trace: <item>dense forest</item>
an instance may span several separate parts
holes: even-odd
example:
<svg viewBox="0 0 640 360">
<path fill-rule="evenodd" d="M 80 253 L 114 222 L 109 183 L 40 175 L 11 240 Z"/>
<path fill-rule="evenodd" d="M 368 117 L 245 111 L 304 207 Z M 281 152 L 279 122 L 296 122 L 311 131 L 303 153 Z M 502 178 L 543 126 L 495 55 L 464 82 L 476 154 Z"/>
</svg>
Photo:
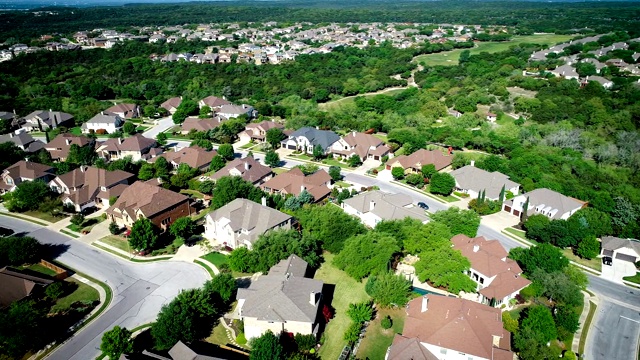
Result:
<svg viewBox="0 0 640 360">
<path fill-rule="evenodd" d="M 0 14 L 0 41 L 12 38 L 23 42 L 45 33 L 65 33 L 98 28 L 115 28 L 139 25 L 175 25 L 189 23 L 203 23 L 241 21 L 248 22 L 278 21 L 287 23 L 296 21 L 323 22 L 406 22 L 496 25 L 504 25 L 516 27 L 520 33 L 544 32 L 573 33 L 577 30 L 587 28 L 600 33 L 615 30 L 640 29 L 640 6 L 633 2 L 579 2 L 563 3 L 533 2 L 474 2 L 471 7 L 467 1 L 393 2 L 374 2 L 361 0 L 345 2 L 309 2 L 281 1 L 275 6 L 270 2 L 219 2 L 149 5 L 137 4 L 110 7 L 66 8 L 59 7 L 44 9 L 40 12 L 8 11 Z"/>
</svg>

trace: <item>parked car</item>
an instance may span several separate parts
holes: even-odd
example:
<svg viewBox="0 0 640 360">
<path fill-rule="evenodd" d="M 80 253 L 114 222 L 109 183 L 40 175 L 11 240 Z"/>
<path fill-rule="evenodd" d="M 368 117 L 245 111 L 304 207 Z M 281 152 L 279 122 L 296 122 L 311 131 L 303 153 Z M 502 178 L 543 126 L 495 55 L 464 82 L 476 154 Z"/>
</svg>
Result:
<svg viewBox="0 0 640 360">
<path fill-rule="evenodd" d="M 608 256 L 604 256 L 602 259 L 603 264 L 605 265 L 612 266 L 612 258 Z"/>
<path fill-rule="evenodd" d="M 421 208 L 421 209 L 428 210 L 429 208 L 429 207 L 426 203 L 422 202 L 418 202 L 417 206 Z"/>
</svg>

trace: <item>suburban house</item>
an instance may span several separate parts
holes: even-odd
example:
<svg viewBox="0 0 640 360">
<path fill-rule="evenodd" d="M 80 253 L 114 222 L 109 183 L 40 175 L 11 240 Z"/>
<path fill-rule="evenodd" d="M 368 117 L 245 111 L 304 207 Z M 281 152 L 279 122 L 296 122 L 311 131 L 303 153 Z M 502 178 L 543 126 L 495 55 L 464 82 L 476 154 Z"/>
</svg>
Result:
<svg viewBox="0 0 640 360">
<path fill-rule="evenodd" d="M 45 145 L 45 150 L 51 155 L 51 159 L 55 161 L 64 161 L 67 159 L 71 145 L 77 145 L 78 147 L 91 146 L 95 146 L 95 140 L 89 138 L 84 136 L 77 136 L 70 133 L 62 133 L 55 137 L 55 138 Z"/>
<path fill-rule="evenodd" d="M 80 212 L 86 208 L 95 206 L 100 207 L 108 207 L 110 198 L 120 196 L 130 183 L 134 181 L 136 175 L 120 170 L 112 171 L 84 165 L 76 169 L 62 175 L 58 176 L 49 182 L 49 187 L 54 191 L 61 194 L 63 203 L 74 207 L 76 212 Z"/>
<path fill-rule="evenodd" d="M 214 96 L 209 96 L 199 101 L 199 108 L 201 108 L 205 106 L 208 106 L 214 111 L 219 108 L 223 105 L 229 105 L 232 103 L 225 99 Z"/>
<path fill-rule="evenodd" d="M 132 161 L 147 160 L 157 156 L 162 153 L 162 148 L 156 148 L 157 144 L 155 140 L 144 137 L 142 134 L 136 134 L 127 138 L 111 138 L 99 144 L 98 143 L 97 152 L 100 157 L 104 158 L 108 161 L 116 160 L 131 156 Z"/>
<path fill-rule="evenodd" d="M 358 217 L 362 223 L 369 227 L 373 228 L 380 222 L 384 220 L 400 220 L 409 217 L 420 221 L 423 223 L 429 222 L 424 210 L 413 206 L 413 201 L 410 196 L 402 194 L 392 194 L 383 192 L 379 190 L 375 190 L 361 193 L 351 198 L 344 200 L 341 206 L 346 213 Z"/>
<path fill-rule="evenodd" d="M 144 350 L 140 353 L 128 354 L 122 354 L 117 360 L 224 360 L 229 359 L 229 360 L 238 358 L 238 354 L 230 350 L 224 349 L 220 347 L 212 346 L 209 344 L 204 347 L 197 343 L 193 343 L 189 345 L 184 344 L 182 341 L 178 341 L 172 348 L 168 350 L 168 356 L 159 354 L 155 351 Z M 205 355 L 203 354 L 213 354 L 216 356 Z"/>
<path fill-rule="evenodd" d="M 215 151 L 208 151 L 195 145 L 194 147 L 187 147 L 171 152 L 166 152 L 151 159 L 150 162 L 155 162 L 159 157 L 163 157 L 172 165 L 174 169 L 177 169 L 180 164 L 184 163 L 193 168 L 203 171 L 209 170 L 208 169 L 212 159 L 218 153 Z"/>
<path fill-rule="evenodd" d="M 23 118 L 24 122 L 21 127 L 27 131 L 45 131 L 51 129 L 55 129 L 62 126 L 69 128 L 75 126 L 73 115 L 68 113 L 49 110 L 50 111 L 42 110 L 38 110 L 29 114 Z"/>
<path fill-rule="evenodd" d="M 439 171 L 451 165 L 452 159 L 453 157 L 449 155 L 444 155 L 442 151 L 438 150 L 431 150 L 421 149 L 409 155 L 400 155 L 388 161 L 385 169 L 390 170 L 394 167 L 400 167 L 404 169 L 405 173 L 420 173 L 422 169 L 422 166 L 432 164 L 434 165 L 437 171 Z"/>
<path fill-rule="evenodd" d="M 211 179 L 215 181 L 225 176 L 239 176 L 255 185 L 263 183 L 271 178 L 273 174 L 271 168 L 263 165 L 252 157 L 246 157 L 239 159 L 235 159 L 226 164 L 226 166 L 218 171 L 211 175 Z"/>
<path fill-rule="evenodd" d="M 495 123 L 497 120 L 497 114 L 489 112 L 486 116 L 486 120 L 492 123 Z"/>
<path fill-rule="evenodd" d="M 429 294 L 414 299 L 409 302 L 406 309 L 407 317 L 404 324 L 402 335 L 396 335 L 388 353 L 387 360 L 434 360 L 513 360 L 515 355 L 511 350 L 511 334 L 502 327 L 501 310 L 468 300 Z M 418 349 L 418 344 L 425 349 Z"/>
<path fill-rule="evenodd" d="M 284 126 L 275 122 L 271 121 L 263 121 L 259 123 L 251 123 L 246 125 L 245 130 L 239 134 L 240 140 L 247 141 L 252 141 L 256 142 L 261 143 L 266 141 L 266 135 L 267 131 L 273 128 L 284 129 Z"/>
<path fill-rule="evenodd" d="M 617 260 L 629 262 L 634 264 L 638 261 L 640 261 L 640 241 L 633 239 L 625 239 L 608 236 L 602 237 L 601 248 L 601 255 L 610 257 Z"/>
<path fill-rule="evenodd" d="M 187 117 L 181 125 L 181 134 L 186 135 L 193 131 L 198 132 L 206 132 L 220 126 L 223 120 L 218 117 L 203 119 L 196 117 Z"/>
<path fill-rule="evenodd" d="M 114 115 L 118 115 L 120 118 L 125 119 L 136 118 L 140 116 L 140 110 L 138 105 L 134 104 L 123 103 L 119 103 L 103 111 L 105 114 Z"/>
<path fill-rule="evenodd" d="M 292 224 L 292 217 L 289 215 L 268 207 L 263 203 L 262 205 L 246 199 L 237 198 L 224 206 L 208 214 L 205 219 L 205 231 L 203 236 L 210 240 L 210 244 L 223 246 L 234 249 L 243 246 L 251 249 L 253 243 L 257 240 L 259 236 L 270 230 L 277 229 L 290 229 Z"/>
<path fill-rule="evenodd" d="M 454 177 L 456 184 L 455 186 L 457 190 L 470 195 L 471 198 L 476 198 L 484 190 L 486 199 L 495 201 L 499 199 L 501 193 L 504 189 L 505 194 L 508 191 L 517 196 L 519 192 L 520 184 L 511 181 L 508 176 L 496 171 L 491 172 L 475 167 L 473 163 L 452 171 L 450 174 Z M 505 196 L 503 200 L 507 198 Z"/>
<path fill-rule="evenodd" d="M 16 186 L 25 181 L 31 181 L 40 180 L 47 183 L 55 177 L 55 169 L 47 165 L 37 163 L 23 160 L 21 160 L 3 170 L 2 175 L 2 182 L 0 185 L 0 192 L 4 193 L 15 190 Z"/>
<path fill-rule="evenodd" d="M 484 304 L 497 307 L 504 304 L 509 307 L 509 302 L 524 288 L 532 282 L 521 276 L 522 270 L 515 261 L 507 257 L 508 253 L 497 240 L 488 240 L 482 236 L 471 238 L 463 234 L 458 234 L 452 238 L 453 248 L 460 251 L 471 262 L 471 267 L 467 274 L 477 283 L 477 290 L 479 294 L 478 301 Z"/>
<path fill-rule="evenodd" d="M 614 85 L 613 81 L 607 79 L 600 76 L 587 76 L 584 80 L 583 84 L 585 84 L 589 82 L 596 82 L 602 85 L 604 88 L 609 89 Z"/>
<path fill-rule="evenodd" d="M 155 225 L 163 230 L 167 230 L 170 225 L 178 218 L 191 215 L 193 211 L 189 203 L 189 197 L 158 186 L 138 181 L 124 189 L 124 190 L 118 199 L 106 212 L 109 216 L 110 221 L 114 221 L 119 226 L 131 227 L 136 220 L 142 218 L 147 218 Z"/>
<path fill-rule="evenodd" d="M 298 196 L 302 191 L 306 191 L 314 197 L 315 202 L 320 201 L 328 196 L 331 192 L 330 188 L 331 182 L 331 177 L 326 171 L 322 169 L 310 175 L 306 175 L 298 168 L 294 168 L 286 172 L 277 175 L 260 186 L 266 192 L 272 194 L 279 194 L 283 196 L 290 195 Z"/>
<path fill-rule="evenodd" d="M 260 276 L 246 288 L 239 288 L 237 294 L 237 306 L 232 315 L 244 321 L 244 332 L 247 339 L 259 337 L 269 329 L 276 335 L 283 333 L 310 335 L 317 335 L 319 328 L 318 316 L 322 296 L 323 282 L 308 277 L 308 264 L 296 255 L 292 255 L 281 261 L 270 269 L 267 275 Z"/>
<path fill-rule="evenodd" d="M 81 125 L 81 129 L 82 133 L 100 133 L 102 132 L 110 134 L 114 133 L 120 130 L 123 126 L 124 122 L 123 118 L 118 115 L 109 115 L 102 112 L 93 117 L 89 120 Z"/>
<path fill-rule="evenodd" d="M 561 219 L 566 220 L 574 213 L 582 208 L 587 206 L 587 203 L 561 194 L 546 188 L 540 188 L 524 194 L 519 195 L 503 203 L 502 209 L 516 216 L 521 217 L 526 210 L 526 215 L 541 214 L 547 216 L 551 219 Z M 528 203 L 528 209 L 524 209 L 525 203 Z"/>
<path fill-rule="evenodd" d="M 160 105 L 161 108 L 163 108 L 169 112 L 169 114 L 174 114 L 177 110 L 178 106 L 180 105 L 182 101 L 182 97 L 174 97 L 167 100 Z"/>
<path fill-rule="evenodd" d="M 370 159 L 381 161 L 382 157 L 390 153 L 390 148 L 380 139 L 372 135 L 354 131 L 343 137 L 331 145 L 331 152 L 335 157 L 348 158 L 354 155 L 358 155 L 363 162 Z"/>
<path fill-rule="evenodd" d="M 253 107 L 245 104 L 240 105 L 228 104 L 224 104 L 219 107 L 216 112 L 219 115 L 228 119 L 235 118 L 241 115 L 246 114 L 250 119 L 256 117 L 257 113 Z"/>
<path fill-rule="evenodd" d="M 0 269 L 0 292 L 0 310 L 9 306 L 14 302 L 18 301 L 30 296 L 34 293 L 43 291 L 45 287 L 53 282 L 54 280 L 28 274 L 20 270 L 9 267 L 4 267 Z"/>
<path fill-rule="evenodd" d="M 15 131 L 4 135 L 0 135 L 0 143 L 10 142 L 14 144 L 25 152 L 32 153 L 44 148 L 45 144 L 41 141 L 34 139 L 30 134 L 23 132 L 16 134 Z"/>
<path fill-rule="evenodd" d="M 340 138 L 334 131 L 320 130 L 310 127 L 303 127 L 289 135 L 289 137 L 281 142 L 282 147 L 288 149 L 301 151 L 307 153 L 313 153 L 314 147 L 319 146 L 322 148 L 323 153 L 328 153 L 334 143 L 340 139 Z"/>
<path fill-rule="evenodd" d="M 575 68 L 570 65 L 562 65 L 553 70 L 549 71 L 553 74 L 558 77 L 562 77 L 568 80 L 575 79 L 576 81 L 579 77 L 579 74 L 577 72 Z"/>
</svg>

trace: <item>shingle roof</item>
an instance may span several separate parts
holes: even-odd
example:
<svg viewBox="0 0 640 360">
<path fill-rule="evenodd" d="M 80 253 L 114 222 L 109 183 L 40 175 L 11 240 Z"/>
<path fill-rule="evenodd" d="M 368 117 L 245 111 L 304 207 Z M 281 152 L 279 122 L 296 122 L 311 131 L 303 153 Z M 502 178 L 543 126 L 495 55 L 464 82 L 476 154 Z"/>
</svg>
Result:
<svg viewBox="0 0 640 360">
<path fill-rule="evenodd" d="M 125 118 L 129 118 L 134 116 L 137 109 L 137 105 L 135 104 L 123 103 L 119 103 L 109 108 L 104 111 L 106 114 L 118 114 L 122 113 Z"/>
<path fill-rule="evenodd" d="M 156 186 L 138 181 L 125 189 L 114 205 L 107 209 L 108 213 L 118 216 L 124 211 L 133 219 L 137 218 L 135 213 L 138 209 L 148 218 L 159 213 L 188 200 L 187 196 Z M 115 211 L 117 208 L 121 212 Z"/>
<path fill-rule="evenodd" d="M 226 219 L 234 232 L 241 230 L 248 232 L 248 234 L 242 234 L 243 240 L 247 240 L 252 243 L 261 235 L 279 225 L 291 219 L 291 216 L 281 212 L 246 199 L 239 198 L 234 200 L 222 207 L 208 214 L 206 218 L 217 222 Z"/>
<path fill-rule="evenodd" d="M 318 201 L 327 196 L 331 191 L 326 185 L 326 183 L 331 181 L 331 177 L 326 171 L 322 169 L 310 175 L 305 176 L 299 168 L 294 168 L 286 172 L 279 174 L 261 185 L 262 189 L 269 189 L 281 192 L 285 194 L 290 194 L 298 196 L 303 190 L 303 188 L 312 195 L 316 201 Z"/>
<path fill-rule="evenodd" d="M 252 281 L 248 289 L 238 289 L 237 300 L 244 300 L 240 313 L 242 317 L 254 317 L 262 321 L 276 321 L 280 322 L 287 321 L 315 322 L 318 311 L 319 301 L 323 286 L 323 281 L 297 276 L 289 271 L 285 274 L 277 273 L 259 277 L 256 281 Z"/>
<path fill-rule="evenodd" d="M 182 102 L 182 98 L 180 97 L 174 97 L 167 100 L 160 105 L 163 108 L 169 111 L 169 110 L 173 108 L 177 108 L 181 103 Z"/>
<path fill-rule="evenodd" d="M 640 256 L 640 241 L 633 239 L 625 239 L 609 236 L 605 236 L 607 237 L 602 237 L 602 243 L 601 245 L 602 249 L 614 251 L 625 247 L 634 250 Z"/>
<path fill-rule="evenodd" d="M 222 106 L 222 105 L 231 104 L 230 102 L 222 98 L 221 98 L 214 96 L 208 96 L 201 100 L 205 105 L 211 107 L 209 108 L 214 108 Z"/>
<path fill-rule="evenodd" d="M 45 286 L 53 282 L 53 280 L 26 274 L 16 269 L 5 267 L 0 270 L 0 292 L 0 308 L 8 306 L 15 301 L 20 300 L 30 295 L 36 286 Z"/>
<path fill-rule="evenodd" d="M 49 126 L 55 127 L 59 124 L 73 119 L 73 115 L 64 112 L 54 111 L 38 110 L 31 113 L 24 117 L 24 119 L 34 121 L 38 119 Z"/>
<path fill-rule="evenodd" d="M 123 122 L 119 115 L 110 115 L 102 113 L 99 113 L 94 116 L 84 124 L 83 123 L 83 128 L 86 128 L 86 123 L 105 124 L 115 124 Z"/>
<path fill-rule="evenodd" d="M 217 155 L 217 151 L 208 151 L 199 147 L 187 147 L 176 151 L 164 153 L 152 159 L 151 162 L 155 162 L 160 157 L 164 157 L 168 162 L 178 164 L 184 163 L 193 168 L 197 169 L 208 166 L 211 162 L 212 158 Z"/>
<path fill-rule="evenodd" d="M 500 348 L 510 351 L 510 333 L 504 329 L 501 317 L 501 310 L 468 300 L 435 295 L 427 295 L 409 301 L 407 315 L 402 335 L 407 338 L 417 337 L 421 342 L 438 346 L 478 357 L 495 360 L 493 340 L 493 336 L 500 337 Z"/>
<path fill-rule="evenodd" d="M 324 150 L 340 139 L 340 138 L 335 132 L 331 131 L 324 130 L 320 130 L 310 127 L 304 127 L 299 129 L 290 135 L 290 137 L 306 137 L 313 146 L 320 145 Z M 283 141 L 287 142 L 287 138 Z"/>
<path fill-rule="evenodd" d="M 212 175 L 211 177 L 214 181 L 225 176 L 240 176 L 244 179 L 254 184 L 260 181 L 271 174 L 272 174 L 272 169 L 261 164 L 252 157 L 246 157 L 241 159 L 235 159 L 230 162 L 223 168 Z"/>
<path fill-rule="evenodd" d="M 439 150 L 429 150 L 421 149 L 407 156 L 403 155 L 397 157 L 389 161 L 392 168 L 395 164 L 399 164 L 404 169 L 413 168 L 420 170 L 423 165 L 434 164 L 436 170 L 440 170 L 450 165 L 452 160 L 452 156 L 446 156 Z"/>
<path fill-rule="evenodd" d="M 423 346 L 418 338 L 407 338 L 401 335 L 395 334 L 387 360 L 438 360 L 438 358 Z"/>
<path fill-rule="evenodd" d="M 361 213 L 366 213 L 370 212 L 385 220 L 400 220 L 409 217 L 423 222 L 429 220 L 424 211 L 418 208 L 407 208 L 406 206 L 412 205 L 413 201 L 409 196 L 402 194 L 393 194 L 385 193 L 379 190 L 375 190 L 361 193 L 351 198 L 345 200 L 344 204 L 352 207 Z M 373 201 L 373 210 L 371 208 Z"/>
<path fill-rule="evenodd" d="M 225 104 L 221 106 L 220 105 L 218 112 L 222 113 L 231 114 L 244 114 L 254 109 L 253 108 L 253 107 L 246 105 Z"/>
<path fill-rule="evenodd" d="M 181 341 L 178 341 L 168 352 L 168 353 L 172 360 L 222 360 L 222 358 L 208 356 L 199 354 L 194 351 Z"/>
<path fill-rule="evenodd" d="M 44 148 L 45 144 L 39 140 L 35 140 L 30 134 L 24 132 L 19 134 L 9 133 L 11 134 L 0 135 L 0 143 L 9 142 L 13 143 L 19 147 L 24 148 L 25 151 L 30 152 L 34 152 Z"/>
<path fill-rule="evenodd" d="M 187 117 L 181 126 L 182 131 L 189 131 L 193 130 L 198 131 L 207 131 L 216 128 L 222 124 L 222 120 L 218 117 L 215 118 L 201 119 L 197 117 Z"/>
<path fill-rule="evenodd" d="M 146 149 L 148 149 L 156 145 L 156 141 L 153 139 L 147 138 L 140 134 L 136 134 L 132 136 L 124 139 L 110 138 L 100 144 L 100 148 L 104 151 L 134 151 L 141 152 Z"/>
<path fill-rule="evenodd" d="M 525 198 L 529 198 L 529 207 L 534 209 L 539 206 L 544 206 L 545 211 L 559 210 L 551 217 L 554 219 L 560 219 L 562 215 L 569 212 L 583 207 L 586 203 L 577 199 L 569 197 L 552 190 L 544 188 L 536 189 L 524 194 Z M 509 205 L 513 205 L 513 198 L 505 202 Z"/>
<path fill-rule="evenodd" d="M 50 153 L 53 160 L 62 159 L 66 158 L 68 156 L 69 150 L 72 144 L 82 147 L 95 142 L 94 140 L 84 136 L 78 136 L 68 133 L 63 133 L 55 137 L 55 138 L 45 145 L 45 149 Z"/>
<path fill-rule="evenodd" d="M 103 194 L 104 198 L 120 195 L 124 188 L 119 187 L 117 193 L 110 194 L 109 188 L 122 181 L 131 179 L 136 175 L 120 170 L 110 171 L 94 167 L 82 166 L 81 167 L 57 177 L 54 181 L 58 183 L 63 184 L 70 190 L 70 194 L 64 196 L 69 199 L 75 204 L 83 204 L 89 201 L 95 200 L 101 193 L 101 187 L 107 188 L 107 191 Z M 74 192 L 73 188 L 77 188 Z"/>
<path fill-rule="evenodd" d="M 506 190 L 521 185 L 510 180 L 508 176 L 496 171 L 494 172 L 489 172 L 471 165 L 468 165 L 455 170 L 450 173 L 455 179 L 460 189 L 465 189 L 472 190 L 479 193 L 484 190 L 488 198 L 493 199 L 499 198 L 503 185 Z"/>
<path fill-rule="evenodd" d="M 381 155 L 390 151 L 390 149 L 384 144 L 382 140 L 372 135 L 354 131 L 342 137 L 342 141 L 346 142 L 351 147 L 356 147 L 352 150 L 347 150 L 341 149 L 337 150 L 334 148 L 332 152 L 345 155 L 357 154 L 361 159 L 365 159 L 368 157 L 369 153 L 377 155 Z"/>
<path fill-rule="evenodd" d="M 45 176 L 54 174 L 54 169 L 50 166 L 38 163 L 22 160 L 10 166 L 3 171 L 14 179 L 20 178 L 24 178 L 34 180 Z"/>
</svg>

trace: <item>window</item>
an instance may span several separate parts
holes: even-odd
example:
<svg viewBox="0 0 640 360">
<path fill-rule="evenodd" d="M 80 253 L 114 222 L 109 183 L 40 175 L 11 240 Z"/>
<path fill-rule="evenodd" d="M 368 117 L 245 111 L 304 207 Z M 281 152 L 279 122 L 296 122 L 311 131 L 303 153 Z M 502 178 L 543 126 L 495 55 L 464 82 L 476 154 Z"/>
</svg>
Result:
<svg viewBox="0 0 640 360">
<path fill-rule="evenodd" d="M 484 282 L 484 278 L 480 277 L 479 280 L 480 280 L 480 284 L 483 284 Z"/>
<path fill-rule="evenodd" d="M 443 348 L 441 348 L 440 351 L 441 354 L 446 355 L 447 353 L 447 349 Z"/>
</svg>

